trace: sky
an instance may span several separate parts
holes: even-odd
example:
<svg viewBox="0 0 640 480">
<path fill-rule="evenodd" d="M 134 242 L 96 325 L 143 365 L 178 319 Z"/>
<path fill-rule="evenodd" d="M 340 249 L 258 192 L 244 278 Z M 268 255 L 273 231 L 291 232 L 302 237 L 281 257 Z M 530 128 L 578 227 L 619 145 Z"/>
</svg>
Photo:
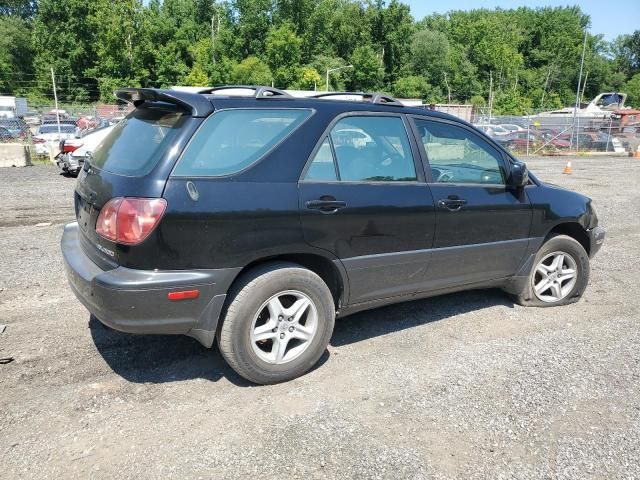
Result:
<svg viewBox="0 0 640 480">
<path fill-rule="evenodd" d="M 591 17 L 590 34 L 603 34 L 606 40 L 610 41 L 620 34 L 627 34 L 640 29 L 640 0 L 588 0 L 578 1 L 530 0 L 526 1 L 508 0 L 447 0 L 443 1 L 433 0 L 402 0 L 410 5 L 412 14 L 416 20 L 421 20 L 424 16 L 434 13 L 444 13 L 451 10 L 470 10 L 476 8 L 516 8 L 520 6 L 532 7 L 579 5 L 583 11 Z"/>
</svg>

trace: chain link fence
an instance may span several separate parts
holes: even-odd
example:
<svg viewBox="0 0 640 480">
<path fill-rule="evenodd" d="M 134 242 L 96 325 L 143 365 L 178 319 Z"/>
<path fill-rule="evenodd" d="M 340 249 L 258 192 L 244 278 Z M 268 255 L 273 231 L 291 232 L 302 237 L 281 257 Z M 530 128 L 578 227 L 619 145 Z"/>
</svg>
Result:
<svg viewBox="0 0 640 480">
<path fill-rule="evenodd" d="M 32 162 L 43 161 L 52 161 L 59 152 L 60 141 L 81 138 L 95 131 L 112 125 L 129 113 L 132 107 L 128 105 L 104 104 L 60 104 L 57 109 L 53 103 L 37 104 L 29 103 L 27 113 L 20 118 L 0 118 L 0 143 L 17 143 L 28 147 L 29 152 Z"/>
<path fill-rule="evenodd" d="M 636 151 L 640 143 L 640 115 L 635 115 L 632 110 L 627 114 L 614 114 L 597 118 L 580 116 L 562 113 L 556 115 L 546 114 L 534 114 L 523 116 L 491 116 L 487 110 L 479 109 L 473 113 L 473 124 L 507 149 L 518 155 L 545 155 L 611 153 L 627 154 Z"/>
</svg>

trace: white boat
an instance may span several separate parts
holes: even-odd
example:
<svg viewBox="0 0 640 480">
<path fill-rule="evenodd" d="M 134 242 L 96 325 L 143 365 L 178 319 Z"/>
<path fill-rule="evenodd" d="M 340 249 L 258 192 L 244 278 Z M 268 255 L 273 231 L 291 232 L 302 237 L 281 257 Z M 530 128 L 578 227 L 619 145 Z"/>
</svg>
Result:
<svg viewBox="0 0 640 480">
<path fill-rule="evenodd" d="M 543 112 L 538 114 L 525 117 L 533 123 L 537 122 L 542 125 L 565 125 L 573 123 L 574 111 L 577 120 L 581 125 L 593 122 L 604 121 L 608 121 L 615 111 L 623 109 L 627 97 L 627 93 L 611 92 L 604 92 L 596 96 L 592 101 L 587 104 L 580 104 L 577 109 L 573 106 L 551 111 Z"/>
</svg>

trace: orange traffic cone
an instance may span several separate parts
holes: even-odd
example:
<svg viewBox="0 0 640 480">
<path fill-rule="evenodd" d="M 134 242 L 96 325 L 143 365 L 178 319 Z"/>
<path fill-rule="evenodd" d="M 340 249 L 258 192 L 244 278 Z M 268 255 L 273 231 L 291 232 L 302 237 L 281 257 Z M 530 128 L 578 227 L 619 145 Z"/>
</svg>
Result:
<svg viewBox="0 0 640 480">
<path fill-rule="evenodd" d="M 637 149 L 634 154 L 635 159 L 636 158 L 640 158 L 640 145 L 638 145 Z"/>
<path fill-rule="evenodd" d="M 571 160 L 568 160 L 566 165 L 562 173 L 565 174 L 571 174 L 572 172 L 572 167 Z"/>
</svg>

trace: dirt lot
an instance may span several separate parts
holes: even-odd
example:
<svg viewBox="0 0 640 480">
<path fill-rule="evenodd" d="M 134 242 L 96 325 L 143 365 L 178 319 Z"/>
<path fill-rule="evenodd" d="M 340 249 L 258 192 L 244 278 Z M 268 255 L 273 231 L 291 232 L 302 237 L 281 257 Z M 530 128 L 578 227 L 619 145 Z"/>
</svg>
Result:
<svg viewBox="0 0 640 480">
<path fill-rule="evenodd" d="M 0 337 L 0 357 L 15 357 L 14 362 L 0 366 L 0 478 L 116 478 L 434 478 L 532 478 L 640 478 L 640 187 L 640 160 L 629 158 L 574 159 L 574 175 L 561 176 L 564 158 L 529 159 L 529 167 L 544 179 L 592 195 L 609 238 L 592 264 L 592 281 L 581 303 L 554 309 L 529 309 L 515 306 L 500 291 L 475 291 L 389 307 L 339 320 L 330 346 L 318 369 L 293 382 L 269 387 L 249 386 L 226 366 L 217 351 L 204 349 L 192 338 L 132 336 L 111 331 L 92 321 L 66 285 L 58 244 L 64 223 L 73 219 L 72 196 L 75 180 L 60 176 L 52 166 L 0 170 L 0 323 L 8 325 Z"/>
</svg>

